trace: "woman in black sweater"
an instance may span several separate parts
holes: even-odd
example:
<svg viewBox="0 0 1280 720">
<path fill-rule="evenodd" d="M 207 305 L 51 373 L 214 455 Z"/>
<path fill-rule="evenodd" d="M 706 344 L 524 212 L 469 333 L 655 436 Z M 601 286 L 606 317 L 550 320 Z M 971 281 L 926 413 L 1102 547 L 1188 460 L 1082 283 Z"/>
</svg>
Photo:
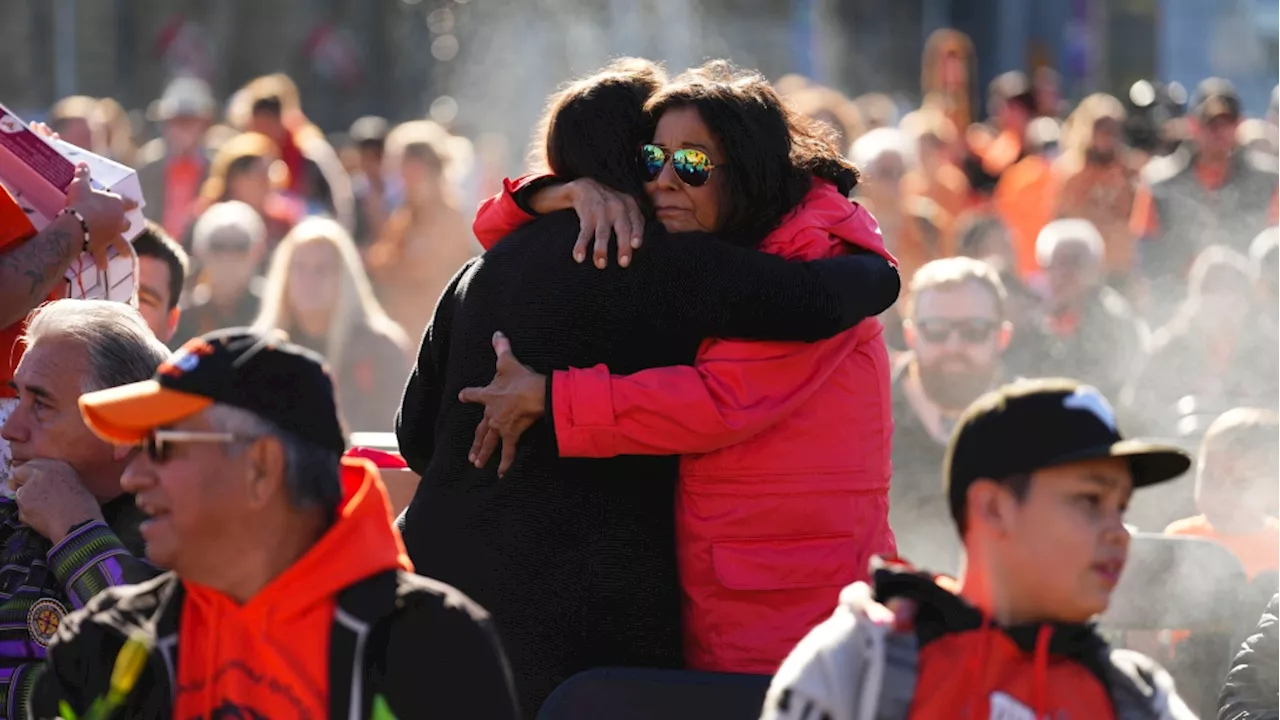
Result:
<svg viewBox="0 0 1280 720">
<path fill-rule="evenodd" d="M 554 687 L 578 671 L 599 666 L 678 667 L 682 664 L 679 591 L 674 554 L 673 509 L 677 457 L 622 457 L 605 460 L 559 458 L 550 416 L 525 434 L 512 469 L 499 480 L 493 463 L 479 470 L 466 457 L 484 409 L 456 400 L 463 387 L 484 385 L 493 374 L 492 336 L 507 328 L 523 362 L 540 372 L 605 363 L 617 373 L 692 362 L 700 342 L 709 337 L 813 341 L 834 335 L 883 310 L 897 298 L 897 270 L 870 252 L 811 263 L 794 263 L 697 234 L 667 235 L 656 222 L 647 228 L 644 247 L 627 268 L 596 269 L 571 257 L 580 224 L 572 210 L 540 217 L 463 267 L 439 300 L 396 420 L 401 453 L 422 478 L 414 499 L 398 521 L 416 570 L 459 587 L 492 613 L 508 653 L 524 712 L 531 718 Z M 642 196 L 632 161 L 644 101 L 663 81 L 655 66 L 628 61 L 570 87 L 555 100 L 547 135 L 553 173 L 563 179 L 585 177 Z"/>
</svg>

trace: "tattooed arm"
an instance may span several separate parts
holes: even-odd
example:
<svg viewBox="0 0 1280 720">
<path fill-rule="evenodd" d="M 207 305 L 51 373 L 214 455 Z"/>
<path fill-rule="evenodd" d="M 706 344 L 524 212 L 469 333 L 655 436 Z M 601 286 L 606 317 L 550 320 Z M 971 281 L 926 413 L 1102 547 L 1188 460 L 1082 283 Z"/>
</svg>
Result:
<svg viewBox="0 0 1280 720">
<path fill-rule="evenodd" d="M 78 222 L 72 215 L 62 215 L 49 224 L 45 230 L 26 240 L 14 242 L 0 250 L 0 328 L 7 327 L 25 318 L 29 311 L 44 301 L 62 278 L 72 260 L 80 253 L 83 234 Z"/>
<path fill-rule="evenodd" d="M 67 190 L 67 208 L 73 208 L 84 220 L 84 228 L 74 215 L 60 214 L 42 232 L 27 240 L 11 242 L 0 250 L 0 328 L 5 328 L 25 318 L 29 311 L 44 300 L 63 276 L 72 260 L 85 249 L 85 230 L 88 230 L 88 250 L 100 268 L 106 268 L 108 247 L 114 247 L 120 255 L 131 253 L 129 243 L 121 236 L 131 225 L 125 213 L 136 208 L 137 203 L 114 194 L 93 189 L 88 166 L 82 163 L 76 169 L 75 176 Z M 20 212 L 16 218 L 5 218 L 0 232 L 21 235 L 13 224 L 28 221 Z"/>
</svg>

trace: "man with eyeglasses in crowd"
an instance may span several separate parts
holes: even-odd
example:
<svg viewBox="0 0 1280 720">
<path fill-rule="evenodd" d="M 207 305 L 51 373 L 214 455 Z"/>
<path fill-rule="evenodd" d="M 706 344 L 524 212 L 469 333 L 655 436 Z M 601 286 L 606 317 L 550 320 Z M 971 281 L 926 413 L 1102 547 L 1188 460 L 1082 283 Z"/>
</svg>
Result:
<svg viewBox="0 0 1280 720">
<path fill-rule="evenodd" d="M 150 659 L 119 703 L 117 716 L 134 719 L 238 717 L 309 718 L 425 717 L 514 719 L 518 713 L 510 671 L 487 613 L 455 588 L 415 575 L 392 521 L 388 497 L 375 468 L 364 459 L 342 458 L 345 442 L 330 375 L 319 355 L 273 336 L 233 327 L 192 339 L 166 360 L 151 379 L 84 395 L 79 406 L 90 429 L 117 444 L 141 445 L 120 481 L 148 518 L 140 527 L 149 560 L 172 571 L 140 585 L 108 589 L 63 624 L 32 696 L 34 718 L 59 717 L 61 701 L 79 716 L 116 686 L 112 668 L 129 638 L 145 637 Z"/>
<path fill-rule="evenodd" d="M 84 424 L 77 404 L 82 393 L 148 378 L 168 353 L 136 310 L 122 302 L 63 299 L 42 306 L 32 313 L 20 342 L 25 348 L 12 380 L 18 403 L 0 431 L 13 453 L 12 498 L 0 498 L 0 718 L 22 718 L 31 687 L 43 667 L 46 649 L 67 613 L 83 606 L 106 587 L 144 581 L 158 572 L 142 560 L 141 516 L 131 496 L 122 491 L 120 480 L 133 451 L 100 441 Z"/>
<path fill-rule="evenodd" d="M 995 269 L 985 262 L 967 257 L 955 257 L 932 261 L 918 269 L 902 302 L 904 340 L 910 350 L 900 358 L 892 374 L 894 431 L 890 521 L 899 539 L 900 556 L 939 572 L 957 572 L 960 546 L 947 524 L 948 510 L 939 479 L 946 447 L 959 416 L 970 403 L 1003 380 L 1002 358 L 1012 336 L 1012 325 L 1005 318 L 1006 291 Z"/>
</svg>

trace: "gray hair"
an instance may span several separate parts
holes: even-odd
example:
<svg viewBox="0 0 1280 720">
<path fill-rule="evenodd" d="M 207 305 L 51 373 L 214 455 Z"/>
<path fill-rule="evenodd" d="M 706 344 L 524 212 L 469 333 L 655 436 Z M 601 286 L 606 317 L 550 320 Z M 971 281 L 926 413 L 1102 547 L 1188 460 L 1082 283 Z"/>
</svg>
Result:
<svg viewBox="0 0 1280 720">
<path fill-rule="evenodd" d="M 249 205 L 240 201 L 225 201 L 210 206 L 196 221 L 192 229 L 192 252 L 198 256 L 204 256 L 208 254 L 216 239 L 230 236 L 247 241 L 247 247 L 264 246 L 267 236 L 265 223 L 259 214 Z"/>
<path fill-rule="evenodd" d="M 165 345 L 156 338 L 136 309 L 119 301 L 62 299 L 41 305 L 29 315 L 22 342 L 29 350 L 45 339 L 66 338 L 84 347 L 89 369 L 81 381 L 82 392 L 101 390 L 150 379 L 169 353 Z"/>
<path fill-rule="evenodd" d="M 904 167 L 909 170 L 915 167 L 917 160 L 917 148 L 910 135 L 905 131 L 892 127 L 884 127 L 874 129 L 860 136 L 852 145 L 849 155 L 856 166 L 861 169 L 868 169 L 886 156 L 895 155 L 899 157 Z"/>
<path fill-rule="evenodd" d="M 1101 262 L 1105 253 L 1105 241 L 1094 224 L 1088 220 L 1077 218 L 1066 218 L 1052 221 L 1043 227 L 1037 237 L 1035 245 L 1035 254 L 1037 262 L 1043 269 L 1049 266 L 1058 247 L 1065 244 L 1076 244 L 1084 247 L 1096 262 Z"/>
<path fill-rule="evenodd" d="M 271 436 L 279 440 L 283 446 L 285 458 L 284 474 L 286 491 L 291 504 L 297 509 L 302 510 L 318 506 L 328 511 L 336 510 L 342 496 L 340 473 L 341 459 L 339 455 L 300 438 L 288 431 L 248 410 L 224 404 L 216 404 L 206 411 L 206 417 L 215 430 L 250 438 Z"/>
</svg>

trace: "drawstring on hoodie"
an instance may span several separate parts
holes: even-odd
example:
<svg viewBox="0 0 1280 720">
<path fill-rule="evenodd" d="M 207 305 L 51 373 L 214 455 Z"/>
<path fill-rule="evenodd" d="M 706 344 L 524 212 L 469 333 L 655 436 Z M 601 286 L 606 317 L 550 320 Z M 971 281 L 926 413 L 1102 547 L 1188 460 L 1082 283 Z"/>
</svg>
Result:
<svg viewBox="0 0 1280 720">
<path fill-rule="evenodd" d="M 1048 663 L 1050 641 L 1053 634 L 1053 626 L 1045 623 L 1038 630 L 1034 654 L 1032 699 L 1035 716 L 1038 720 L 1046 716 L 1047 700 Z"/>
<path fill-rule="evenodd" d="M 965 684 L 977 691 L 970 698 L 966 708 L 966 715 L 973 720 L 985 719 L 991 710 L 987 704 L 992 689 L 985 684 L 986 668 L 992 642 L 992 631 L 993 623 L 989 615 L 984 613 L 978 635 L 976 652 L 970 655 L 965 671 Z M 1033 658 L 1032 704 L 1036 720 L 1046 718 L 1048 701 L 1047 694 L 1049 647 L 1054 628 L 1046 623 L 1038 629 Z"/>
</svg>

